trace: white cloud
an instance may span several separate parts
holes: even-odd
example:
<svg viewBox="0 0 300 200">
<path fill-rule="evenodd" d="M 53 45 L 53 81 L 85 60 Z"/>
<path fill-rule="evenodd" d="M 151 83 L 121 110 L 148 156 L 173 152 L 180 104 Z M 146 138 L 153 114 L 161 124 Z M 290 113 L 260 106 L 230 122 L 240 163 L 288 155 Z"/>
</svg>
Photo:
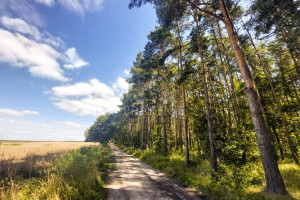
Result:
<svg viewBox="0 0 300 200">
<path fill-rule="evenodd" d="M 88 126 L 83 124 L 78 123 L 69 121 L 55 121 L 43 123 L 39 123 L 31 121 L 20 120 L 0 119 L 0 140 L 19 140 L 42 141 L 64 141 L 68 140 L 73 141 L 84 141 L 84 132 Z"/>
<path fill-rule="evenodd" d="M 60 62 L 62 62 L 65 68 L 70 69 L 79 68 L 89 64 L 78 56 L 75 48 L 71 48 L 64 52 L 60 52 L 57 48 L 64 49 L 64 42 L 58 37 L 54 37 L 47 32 L 41 33 L 38 28 L 25 22 L 24 20 L 17 18 L 11 18 L 6 16 L 0 17 L 0 23 L 6 28 L 10 30 L 10 31 L 0 28 L 0 62 L 5 62 L 18 67 L 26 67 L 33 76 L 48 78 L 56 80 L 65 81 L 69 80 L 64 75 Z"/>
<path fill-rule="evenodd" d="M 92 115 L 101 115 L 107 113 L 115 112 L 119 110 L 118 105 L 121 105 L 120 96 L 119 92 L 121 91 L 125 92 L 128 88 L 128 85 L 123 78 L 119 77 L 117 81 L 110 86 L 103 83 L 96 79 L 92 79 L 88 82 L 81 82 L 70 85 L 66 85 L 55 87 L 53 87 L 50 93 L 54 96 L 54 105 L 61 109 L 81 116 Z"/>
<path fill-rule="evenodd" d="M 125 81 L 127 80 L 121 77 L 120 76 L 117 80 L 117 81 L 114 86 L 114 88 L 118 89 L 122 89 L 123 91 L 127 91 L 129 88 L 129 84 Z"/>
<path fill-rule="evenodd" d="M 104 99 L 97 97 L 87 97 L 78 100 L 63 98 L 65 99 L 61 99 L 53 104 L 57 106 L 57 107 L 61 109 L 69 112 L 74 113 L 80 116 L 92 115 L 96 116 L 97 115 L 101 115 L 107 113 L 116 112 L 119 110 L 118 105 L 122 105 L 121 104 L 120 98 L 116 97 L 112 97 L 108 99 Z"/>
<path fill-rule="evenodd" d="M 0 115 L 6 115 L 16 117 L 22 117 L 30 115 L 39 115 L 40 113 L 36 111 L 27 110 L 23 110 L 19 111 L 11 109 L 0 108 Z"/>
<path fill-rule="evenodd" d="M 36 40 L 41 40 L 41 35 L 38 29 L 34 26 L 30 25 L 23 20 L 19 18 L 12 18 L 5 16 L 1 17 L 1 20 L 0 20 L 3 25 L 10 30 L 16 31 L 23 34 L 28 34 L 32 36 Z"/>
<path fill-rule="evenodd" d="M 130 75 L 130 70 L 126 69 L 124 71 L 125 75 L 128 75 L 126 76 Z"/>
<path fill-rule="evenodd" d="M 45 43 L 52 46 L 57 47 L 64 47 L 64 42 L 58 37 L 53 37 L 52 35 L 45 31 L 42 34 L 38 29 L 38 28 L 34 26 L 29 24 L 25 21 L 19 18 L 11 18 L 6 16 L 2 16 L 0 19 L 1 24 L 6 28 L 11 31 L 13 32 L 17 32 L 29 37 L 29 38 L 41 43 Z"/>
<path fill-rule="evenodd" d="M 45 31 L 45 32 L 42 33 L 42 37 L 40 41 L 39 42 L 45 43 L 54 47 L 61 48 L 66 48 L 64 47 L 65 45 L 65 44 L 63 40 L 60 39 L 62 38 L 52 36 L 51 34 Z"/>
<path fill-rule="evenodd" d="M 80 68 L 89 64 L 89 63 L 85 61 L 77 55 L 76 49 L 74 48 L 70 48 L 65 52 L 65 56 L 64 59 L 67 64 L 64 64 L 64 67 L 68 69 L 71 69 Z"/>
<path fill-rule="evenodd" d="M 60 124 L 64 126 L 69 129 L 77 129 L 83 126 L 82 124 L 70 121 L 57 121 L 54 123 L 59 124 Z"/>
<path fill-rule="evenodd" d="M 63 75 L 63 71 L 60 67 L 60 65 L 57 61 L 60 55 L 57 51 L 50 46 L 42 43 L 38 43 L 33 40 L 31 40 L 20 34 L 14 34 L 10 32 L 0 28 L 0 62 L 5 62 L 18 67 L 27 67 L 30 73 L 34 76 L 49 78 L 62 81 L 67 81 L 68 79 Z"/>
<path fill-rule="evenodd" d="M 34 5 L 33 0 L 1 0 L 0 6 L 0 10 L 1 16 L 6 16 L 19 18 L 29 23 L 39 27 L 44 27 L 45 25 L 43 18 L 35 4 Z M 85 12 L 91 12 L 100 11 L 103 7 L 104 0 L 51 0 L 35 0 L 36 3 L 43 4 L 49 7 L 53 6 L 57 3 L 67 9 L 80 15 L 84 15 Z"/>
<path fill-rule="evenodd" d="M 49 7 L 54 5 L 55 3 L 55 1 L 53 0 L 34 0 L 38 3 L 40 3 L 45 5 Z"/>
<path fill-rule="evenodd" d="M 92 94 L 92 88 L 90 84 L 85 82 L 81 82 L 71 85 L 69 85 L 54 87 L 52 89 L 53 94 L 58 97 L 75 96 L 84 96 Z"/>
<path fill-rule="evenodd" d="M 55 96 L 62 98 L 70 96 L 76 97 L 77 96 L 88 96 L 92 95 L 97 96 L 104 98 L 109 98 L 112 96 L 114 96 L 114 92 L 111 87 L 110 87 L 96 79 L 91 79 L 88 83 L 86 82 L 82 82 L 76 83 L 72 85 L 68 85 L 60 86 L 52 88 L 52 91 Z"/>
<path fill-rule="evenodd" d="M 102 9 L 103 8 L 103 4 L 104 0 L 58 0 L 57 2 L 67 9 L 71 11 L 75 12 L 78 14 L 82 15 L 87 11 L 98 11 Z"/>
<path fill-rule="evenodd" d="M 0 6 L 0 10 L 1 16 L 5 16 L 21 18 L 29 23 L 34 25 L 36 26 L 43 27 L 44 23 L 42 18 L 40 14 L 31 2 L 27 0 L 1 0 Z"/>
</svg>

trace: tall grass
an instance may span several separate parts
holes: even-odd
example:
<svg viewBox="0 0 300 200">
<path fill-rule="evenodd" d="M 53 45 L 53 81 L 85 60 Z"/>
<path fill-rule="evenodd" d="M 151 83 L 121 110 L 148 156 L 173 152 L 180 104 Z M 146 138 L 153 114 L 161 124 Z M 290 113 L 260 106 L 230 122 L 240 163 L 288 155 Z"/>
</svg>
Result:
<svg viewBox="0 0 300 200">
<path fill-rule="evenodd" d="M 135 156 L 155 168 L 164 172 L 169 176 L 177 179 L 182 182 L 187 184 L 218 199 L 233 200 L 240 200 L 244 199 L 247 200 L 280 199 L 288 200 L 289 199 L 300 199 L 300 166 L 289 162 L 285 163 L 280 163 L 279 167 L 286 185 L 288 191 L 291 196 L 282 196 L 274 195 L 264 192 L 265 184 L 263 169 L 261 164 L 257 162 L 253 162 L 241 167 L 237 167 L 233 165 L 228 165 L 220 164 L 218 172 L 213 172 L 209 161 L 204 159 L 199 158 L 195 152 L 191 152 L 190 156 L 191 160 L 191 165 L 188 167 L 185 166 L 184 155 L 179 152 L 172 153 L 166 157 L 159 154 L 152 150 L 148 150 L 142 151 L 138 149 L 124 148 L 125 151 Z"/>
<path fill-rule="evenodd" d="M 0 194 L 1 194 L 0 199 L 21 199 L 19 200 L 28 199 L 104 199 L 104 194 L 103 190 L 104 184 L 104 177 L 108 174 L 110 149 L 109 147 L 91 146 L 93 147 L 83 147 L 65 155 L 57 159 L 49 166 L 42 171 L 40 176 L 36 177 L 25 178 L 19 175 L 12 178 L 8 176 L 3 180 L 1 181 Z"/>
</svg>

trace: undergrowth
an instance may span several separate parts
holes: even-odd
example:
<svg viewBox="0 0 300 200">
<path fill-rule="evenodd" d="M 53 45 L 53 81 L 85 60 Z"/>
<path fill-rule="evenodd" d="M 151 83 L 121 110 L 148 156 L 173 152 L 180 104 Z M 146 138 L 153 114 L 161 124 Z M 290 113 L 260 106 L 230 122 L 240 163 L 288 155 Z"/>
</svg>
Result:
<svg viewBox="0 0 300 200">
<path fill-rule="evenodd" d="M 15 176 L 7 177 L 0 182 L 0 199 L 64 199 L 104 199 L 104 180 L 108 173 L 110 166 L 109 162 L 110 148 L 101 146 L 93 146 L 91 147 L 83 147 L 65 155 L 57 159 L 48 167 L 44 169 L 40 176 L 25 178 L 21 176 Z"/>
<path fill-rule="evenodd" d="M 286 200 L 291 199 L 300 199 L 300 167 L 297 165 L 290 162 L 280 163 L 279 166 L 281 172 L 288 191 L 291 196 L 283 196 L 275 195 L 264 192 L 265 184 L 264 174 L 262 166 L 259 162 L 247 163 L 246 165 L 239 167 L 232 165 L 228 165 L 220 164 L 217 172 L 212 171 L 209 161 L 198 157 L 196 152 L 190 152 L 190 166 L 186 167 L 184 160 L 185 159 L 184 154 L 177 152 L 171 154 L 166 157 L 152 150 L 147 150 L 143 151 L 139 149 L 127 148 L 123 148 L 126 152 L 135 156 L 155 168 L 164 172 L 169 176 L 174 178 L 203 192 L 209 194 L 218 199 L 234 200 L 235 199 L 255 200 L 274 199 L 282 199 Z"/>
</svg>

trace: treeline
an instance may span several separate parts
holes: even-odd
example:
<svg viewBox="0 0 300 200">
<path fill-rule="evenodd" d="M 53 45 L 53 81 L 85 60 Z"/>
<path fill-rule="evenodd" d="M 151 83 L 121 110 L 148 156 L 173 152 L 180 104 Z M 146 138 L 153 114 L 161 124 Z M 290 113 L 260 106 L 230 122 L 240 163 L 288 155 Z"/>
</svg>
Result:
<svg viewBox="0 0 300 200">
<path fill-rule="evenodd" d="M 149 40 L 143 51 L 139 53 L 130 71 L 131 76 L 128 80 L 131 89 L 124 96 L 118 113 L 100 116 L 86 132 L 87 141 L 99 141 L 106 144 L 111 138 L 118 144 L 144 149 L 152 149 L 164 155 L 177 151 L 185 152 L 185 164 L 189 165 L 189 150 L 197 150 L 200 156 L 205 156 L 211 160 L 212 169 L 217 171 L 219 163 L 239 166 L 260 159 L 264 168 L 267 187 L 267 191 L 279 194 L 286 194 L 285 186 L 278 168 L 278 159 L 290 159 L 299 165 L 300 126 L 300 0 L 254 0 L 246 10 L 243 6 L 250 1 L 230 0 L 212 0 L 208 1 L 190 0 L 131 0 L 129 8 L 139 7 L 147 3 L 154 5 L 160 26 L 148 35 Z"/>
</svg>

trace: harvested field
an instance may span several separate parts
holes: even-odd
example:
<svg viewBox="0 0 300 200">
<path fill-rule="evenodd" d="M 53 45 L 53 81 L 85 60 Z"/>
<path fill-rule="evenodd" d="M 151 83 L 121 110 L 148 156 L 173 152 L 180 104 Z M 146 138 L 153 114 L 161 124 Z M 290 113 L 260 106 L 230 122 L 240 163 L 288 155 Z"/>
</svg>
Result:
<svg viewBox="0 0 300 200">
<path fill-rule="evenodd" d="M 94 143 L 61 142 L 45 143 L 30 143 L 10 143 L 3 144 L 2 150 L 11 149 L 15 150 L 13 155 L 17 154 L 19 159 L 2 159 L 0 162 L 0 170 L 3 174 L 0 174 L 0 199 L 17 200 L 60 199 L 104 199 L 104 181 L 109 171 L 110 165 L 109 161 L 110 157 L 110 147 L 101 146 Z M 21 150 L 22 145 L 24 150 L 22 157 L 17 150 Z"/>
<path fill-rule="evenodd" d="M 77 142 L 24 142 L 4 141 L 0 141 L 0 178 L 11 177 L 18 175 L 23 177 L 38 176 L 43 168 L 50 164 L 54 159 L 62 155 L 75 149 L 79 149 L 80 147 L 87 146 L 98 145 L 97 143 Z"/>
<path fill-rule="evenodd" d="M 5 160 L 12 160 L 15 162 L 19 162 L 30 156 L 34 155 L 43 156 L 50 154 L 58 154 L 67 152 L 85 146 L 97 145 L 97 143 L 79 142 L 16 142 L 0 141 L 0 161 Z"/>
</svg>

